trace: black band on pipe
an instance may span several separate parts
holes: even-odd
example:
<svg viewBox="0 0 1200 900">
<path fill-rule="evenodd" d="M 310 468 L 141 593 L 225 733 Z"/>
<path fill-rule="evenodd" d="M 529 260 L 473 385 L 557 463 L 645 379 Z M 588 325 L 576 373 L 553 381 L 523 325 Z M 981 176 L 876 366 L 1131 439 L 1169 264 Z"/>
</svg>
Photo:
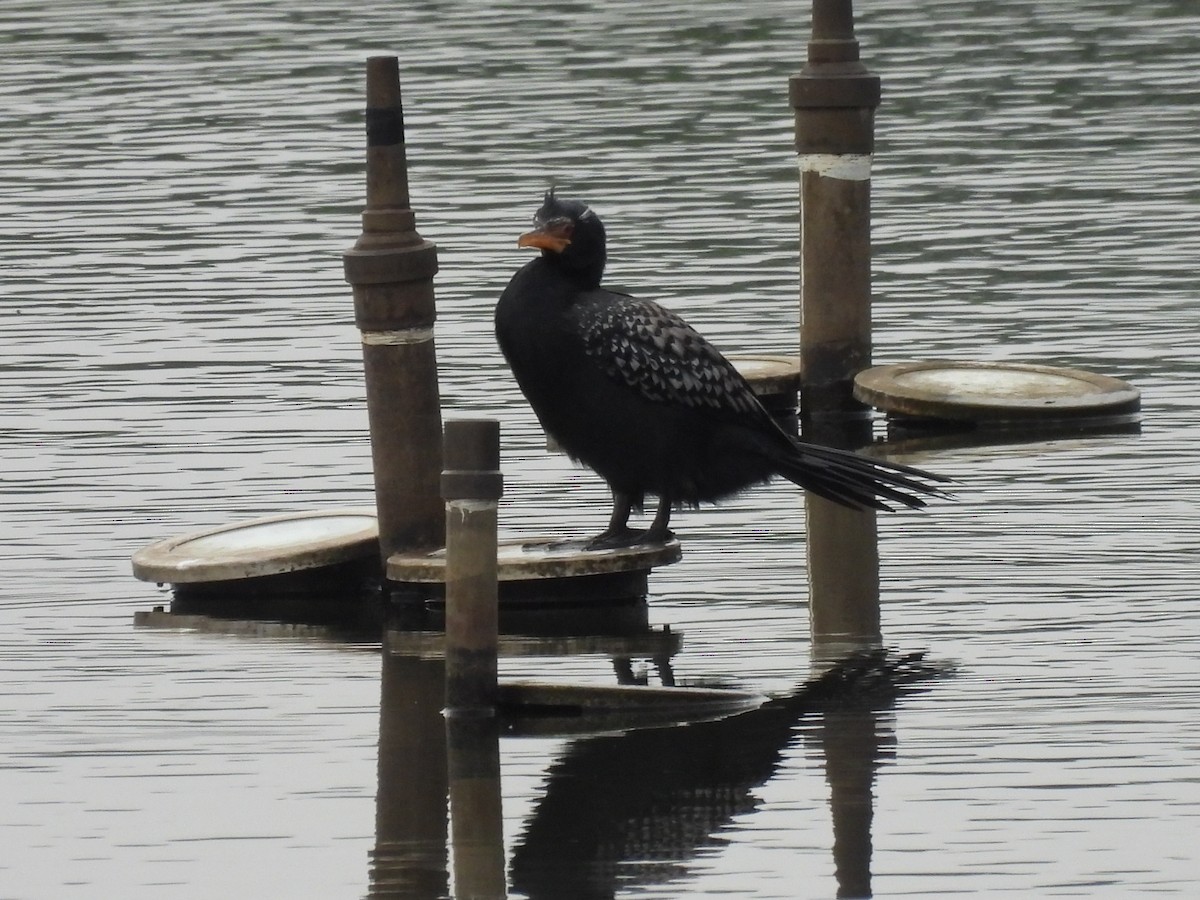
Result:
<svg viewBox="0 0 1200 900">
<path fill-rule="evenodd" d="M 400 106 L 382 108 L 366 108 L 366 122 L 367 142 L 368 146 L 384 146 L 404 144 L 404 131 L 403 112 Z"/>
<path fill-rule="evenodd" d="M 503 481 L 501 473 L 497 471 L 476 471 L 444 470 L 441 474 L 441 494 L 445 500 L 498 500 L 503 494 Z"/>
</svg>

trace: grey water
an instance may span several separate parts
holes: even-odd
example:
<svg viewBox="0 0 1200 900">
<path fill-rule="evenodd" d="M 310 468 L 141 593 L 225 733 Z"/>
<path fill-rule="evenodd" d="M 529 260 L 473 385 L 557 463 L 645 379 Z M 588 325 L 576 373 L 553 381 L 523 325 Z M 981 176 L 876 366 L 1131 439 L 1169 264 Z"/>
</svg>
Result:
<svg viewBox="0 0 1200 900">
<path fill-rule="evenodd" d="M 491 304 L 524 256 L 514 245 L 548 182 L 589 201 L 610 227 L 610 281 L 673 306 L 728 352 L 792 352 L 797 344 L 797 177 L 785 83 L 804 61 L 807 2 L 328 2 L 324 1 L 0 2 L 0 845 L 0 898 L 417 896 L 382 879 L 376 864 L 394 794 L 425 774 L 389 769 L 378 645 L 134 628 L 133 615 L 170 598 L 131 577 L 129 555 L 159 538 L 259 515 L 373 502 L 358 339 L 339 259 L 361 228 L 363 59 L 381 53 L 400 56 L 417 227 L 439 246 L 437 341 L 445 408 L 496 416 L 504 423 L 505 535 L 583 535 L 603 525 L 607 492 L 592 475 L 549 453 L 491 338 Z M 957 662 L 956 674 L 858 723 L 811 715 L 650 734 L 510 737 L 499 743 L 508 896 L 817 898 L 870 891 L 876 896 L 1194 896 L 1200 887 L 1200 513 L 1196 331 L 1200 293 L 1199 16 L 1193 1 L 861 0 L 855 14 L 865 61 L 884 81 L 873 181 L 875 362 L 941 359 L 1040 362 L 1125 377 L 1143 392 L 1141 432 L 924 448 L 908 460 L 956 478 L 957 501 L 879 519 L 884 640 Z M 786 483 L 677 518 L 685 558 L 651 576 L 648 625 L 682 636 L 673 678 L 787 696 L 807 677 L 810 658 L 802 501 Z M 602 654 L 502 659 L 502 677 L 613 684 L 613 660 Z M 849 862 L 835 821 L 851 767 L 869 840 Z M 691 806 L 649 811 L 638 794 L 687 779 Z M 687 769 L 718 744 L 728 749 L 710 784 Z M 455 890 L 447 873 L 432 873 L 428 896 Z M 659 680 L 651 659 L 632 660 L 633 674 Z"/>
</svg>

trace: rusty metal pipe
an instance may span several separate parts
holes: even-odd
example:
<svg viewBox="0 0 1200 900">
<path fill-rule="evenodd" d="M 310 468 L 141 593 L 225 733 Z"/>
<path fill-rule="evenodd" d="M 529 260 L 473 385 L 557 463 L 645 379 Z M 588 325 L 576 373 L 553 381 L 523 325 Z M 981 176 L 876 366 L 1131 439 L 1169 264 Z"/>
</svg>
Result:
<svg viewBox="0 0 1200 900">
<path fill-rule="evenodd" d="M 801 319 L 800 410 L 802 419 L 863 417 L 867 408 L 852 397 L 853 377 L 871 364 L 870 209 L 870 173 L 874 142 L 874 111 L 880 100 L 880 81 L 859 61 L 859 47 L 854 35 L 851 0 L 814 0 L 807 65 L 789 80 L 789 99 L 795 115 L 795 143 L 800 167 Z"/>
<path fill-rule="evenodd" d="M 435 319 L 433 277 L 437 270 L 437 248 L 417 234 L 409 197 L 403 116 L 397 58 L 373 57 L 367 61 L 366 158 L 367 203 L 362 215 L 362 235 L 344 255 L 345 278 L 353 287 L 356 323 L 362 334 L 363 357 L 382 563 L 398 550 L 440 546 L 444 532 L 444 508 L 437 488 L 441 464 L 441 418 L 433 328 Z"/>
<path fill-rule="evenodd" d="M 852 396 L 854 375 L 871 365 L 872 343 L 871 298 L 870 176 L 874 145 L 874 112 L 880 101 L 881 83 L 861 62 L 850 0 L 813 0 L 811 33 L 805 68 L 789 80 L 789 99 L 795 115 L 795 142 L 800 171 L 801 315 L 800 406 L 806 435 L 819 440 L 822 431 L 844 434 L 870 429 L 866 407 Z M 875 511 L 849 510 L 813 495 L 806 496 L 806 521 L 811 627 L 815 647 L 846 642 L 853 646 L 880 641 L 879 567 Z"/>
</svg>

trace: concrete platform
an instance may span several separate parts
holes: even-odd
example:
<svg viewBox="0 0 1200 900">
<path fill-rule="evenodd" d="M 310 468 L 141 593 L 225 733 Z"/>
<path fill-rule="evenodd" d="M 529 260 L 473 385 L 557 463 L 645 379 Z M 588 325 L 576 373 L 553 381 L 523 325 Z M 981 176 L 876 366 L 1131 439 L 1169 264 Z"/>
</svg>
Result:
<svg viewBox="0 0 1200 900">
<path fill-rule="evenodd" d="M 655 567 L 677 562 L 682 556 L 678 540 L 657 544 L 644 544 L 609 550 L 586 550 L 583 541 L 510 540 L 500 542 L 497 557 L 499 590 L 501 603 L 594 602 L 599 599 L 621 600 L 646 596 L 648 572 Z M 387 561 L 386 576 L 396 590 L 435 601 L 444 596 L 445 550 L 441 548 L 432 551 L 393 554 Z"/>
<path fill-rule="evenodd" d="M 299 596 L 308 589 L 325 594 L 361 585 L 370 571 L 378 571 L 378 527 L 373 509 L 355 509 L 300 512 L 264 517 L 164 539 L 138 550 L 132 557 L 133 574 L 140 580 L 170 585 L 181 595 L 200 600 L 216 598 L 227 604 L 238 596 Z M 648 591 L 648 576 L 651 568 L 676 562 L 682 557 L 678 541 L 609 550 L 585 550 L 583 541 L 544 540 L 501 542 L 498 555 L 498 577 L 501 603 L 548 604 L 624 601 L 644 597 Z M 439 548 L 392 555 L 385 568 L 389 587 L 396 598 L 438 603 L 444 596 L 445 550 Z"/>
<path fill-rule="evenodd" d="M 874 367 L 861 372 L 855 379 L 854 394 L 857 399 L 892 416 L 968 423 L 977 427 L 1034 427 L 1069 422 L 1099 421 L 1106 423 L 1135 421 L 1140 405 L 1140 391 L 1125 382 L 1112 377 L 1069 368 L 1019 363 L 948 361 L 926 361 Z"/>
</svg>

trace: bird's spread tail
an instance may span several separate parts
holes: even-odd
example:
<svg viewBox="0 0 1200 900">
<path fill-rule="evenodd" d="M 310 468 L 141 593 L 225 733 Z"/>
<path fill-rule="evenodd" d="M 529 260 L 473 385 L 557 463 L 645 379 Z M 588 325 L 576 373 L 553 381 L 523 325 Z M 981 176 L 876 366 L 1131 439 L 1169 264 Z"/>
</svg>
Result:
<svg viewBox="0 0 1200 900">
<path fill-rule="evenodd" d="M 890 510 L 895 503 L 911 508 L 925 507 L 927 497 L 943 497 L 948 496 L 935 483 L 949 483 L 950 479 L 917 468 L 870 458 L 843 450 L 797 441 L 795 453 L 778 461 L 780 474 L 799 486 L 819 496 L 851 508 Z"/>
</svg>

